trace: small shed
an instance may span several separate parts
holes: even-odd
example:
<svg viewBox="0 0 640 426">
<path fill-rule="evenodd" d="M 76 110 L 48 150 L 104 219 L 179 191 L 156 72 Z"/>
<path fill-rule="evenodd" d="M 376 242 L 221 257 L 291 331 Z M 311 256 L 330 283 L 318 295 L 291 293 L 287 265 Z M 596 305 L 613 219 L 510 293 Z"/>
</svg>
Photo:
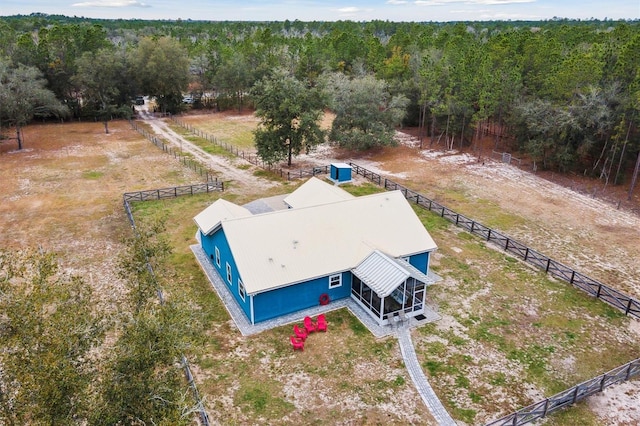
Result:
<svg viewBox="0 0 640 426">
<path fill-rule="evenodd" d="M 336 184 L 340 184 L 347 183 L 352 181 L 352 169 L 350 165 L 345 163 L 332 163 L 330 166 L 330 175 L 329 179 L 333 181 Z"/>
</svg>

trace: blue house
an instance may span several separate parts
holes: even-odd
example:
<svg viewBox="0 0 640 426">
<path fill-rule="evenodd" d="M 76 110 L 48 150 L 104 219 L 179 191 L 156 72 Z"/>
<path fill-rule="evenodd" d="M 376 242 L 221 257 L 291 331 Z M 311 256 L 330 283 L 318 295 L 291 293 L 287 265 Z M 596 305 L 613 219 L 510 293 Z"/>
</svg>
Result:
<svg viewBox="0 0 640 426">
<path fill-rule="evenodd" d="M 284 199 L 283 209 L 255 215 L 245 208 L 221 199 L 216 201 L 194 218 L 199 230 L 198 237 L 203 250 L 252 324 L 350 296 L 375 318 L 380 325 L 389 324 L 395 315 L 406 318 L 424 314 L 426 288 L 432 281 L 428 275 L 431 253 L 438 248 L 400 191 L 395 191 L 357 197 L 316 178 L 312 178 Z"/>
</svg>

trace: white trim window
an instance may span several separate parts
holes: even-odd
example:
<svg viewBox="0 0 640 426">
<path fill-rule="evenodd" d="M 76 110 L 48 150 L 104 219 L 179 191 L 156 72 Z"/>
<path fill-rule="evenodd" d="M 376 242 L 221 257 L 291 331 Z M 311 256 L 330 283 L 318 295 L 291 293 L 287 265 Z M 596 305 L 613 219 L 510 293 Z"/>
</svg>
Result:
<svg viewBox="0 0 640 426">
<path fill-rule="evenodd" d="M 341 286 L 342 284 L 342 274 L 337 274 L 329 276 L 329 289 L 333 289 Z"/>
<path fill-rule="evenodd" d="M 246 293 L 246 291 L 243 283 L 242 280 L 238 279 L 238 293 L 242 300 L 245 301 Z"/>
<path fill-rule="evenodd" d="M 226 272 L 227 280 L 230 285 L 232 284 L 232 275 L 231 266 L 227 261 L 226 263 Z"/>
<path fill-rule="evenodd" d="M 220 256 L 220 252 L 217 246 L 215 248 L 214 246 L 215 254 L 215 262 L 218 268 L 220 268 L 221 264 Z"/>
</svg>

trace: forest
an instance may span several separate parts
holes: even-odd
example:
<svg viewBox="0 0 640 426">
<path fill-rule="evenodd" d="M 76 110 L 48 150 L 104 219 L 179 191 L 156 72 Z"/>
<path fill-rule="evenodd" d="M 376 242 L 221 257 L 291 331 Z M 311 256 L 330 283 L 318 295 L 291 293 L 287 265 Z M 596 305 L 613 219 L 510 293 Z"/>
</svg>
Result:
<svg viewBox="0 0 640 426">
<path fill-rule="evenodd" d="M 107 121 L 114 117 L 129 117 L 135 95 L 152 95 L 161 111 L 175 113 L 187 108 L 182 97 L 189 94 L 194 103 L 188 108 L 254 109 L 255 88 L 264 80 L 285 75 L 298 81 L 302 90 L 316 91 L 318 100 L 313 107 L 344 111 L 340 131 L 330 133 L 335 142 L 356 149 L 394 143 L 387 130 L 398 125 L 418 127 L 424 144 L 444 143 L 448 147 L 472 147 L 484 131 L 494 133 L 496 147 L 529 156 L 539 169 L 578 173 L 614 184 L 629 182 L 640 152 L 638 136 L 640 100 L 640 21 L 586 21 L 559 19 L 537 22 L 506 22 L 404 23 L 384 21 L 290 22 L 234 22 L 106 20 L 36 14 L 0 18 L 1 123 L 4 130 L 16 127 L 20 143 L 20 127 L 36 116 L 103 120 L 108 132 Z M 366 108 L 348 107 L 343 102 L 359 102 L 379 111 L 389 111 L 386 117 L 368 116 Z M 29 102 L 19 83 L 36 86 L 41 93 Z M 367 99 L 344 95 L 358 89 L 367 94 Z M 282 160 L 288 152 L 265 160 Z M 52 93 L 59 103 L 43 95 Z"/>
</svg>

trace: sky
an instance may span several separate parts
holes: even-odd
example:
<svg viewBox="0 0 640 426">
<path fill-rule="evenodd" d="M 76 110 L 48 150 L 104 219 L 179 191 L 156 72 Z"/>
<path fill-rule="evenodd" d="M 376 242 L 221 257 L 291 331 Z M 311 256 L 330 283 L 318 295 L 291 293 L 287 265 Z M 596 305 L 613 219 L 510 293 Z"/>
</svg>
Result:
<svg viewBox="0 0 640 426">
<path fill-rule="evenodd" d="M 356 21 L 383 20 L 409 22 L 434 21 L 438 22 L 492 20 L 547 20 L 555 17 L 586 20 L 591 19 L 640 19 L 640 0 L 300 0 L 192 0 L 0 0 L 0 16 L 39 13 L 95 18 L 118 19 L 183 19 L 220 21 L 224 20 L 243 21 L 282 21 L 286 20 L 319 21 L 351 20 Z"/>
</svg>

